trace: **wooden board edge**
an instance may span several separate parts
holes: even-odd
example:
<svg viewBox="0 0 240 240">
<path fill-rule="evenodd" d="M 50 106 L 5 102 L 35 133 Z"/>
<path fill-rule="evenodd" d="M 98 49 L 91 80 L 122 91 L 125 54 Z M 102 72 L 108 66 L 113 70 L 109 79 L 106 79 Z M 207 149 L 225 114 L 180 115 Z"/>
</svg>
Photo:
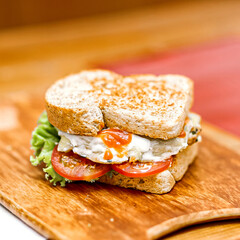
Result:
<svg viewBox="0 0 240 240">
<path fill-rule="evenodd" d="M 15 202 L 10 200 L 4 193 L 1 193 L 0 196 L 0 204 L 10 211 L 13 214 L 30 227 L 34 230 L 48 239 L 65 239 L 66 237 L 60 234 L 53 229 L 49 227 L 46 227 L 46 226 L 43 221 L 38 218 L 27 211 Z"/>
<path fill-rule="evenodd" d="M 204 211 L 198 212 L 184 215 L 170 219 L 152 227 L 147 230 L 147 238 L 150 239 L 156 239 L 164 236 L 186 227 L 198 224 L 210 222 L 214 221 L 218 221 L 232 219 L 239 219 L 240 217 L 240 208 L 227 208 L 225 209 L 214 210 Z"/>
<path fill-rule="evenodd" d="M 202 124 L 203 133 L 202 135 L 225 147 L 240 155 L 240 138 L 216 126 L 205 121 L 203 121 Z"/>
</svg>

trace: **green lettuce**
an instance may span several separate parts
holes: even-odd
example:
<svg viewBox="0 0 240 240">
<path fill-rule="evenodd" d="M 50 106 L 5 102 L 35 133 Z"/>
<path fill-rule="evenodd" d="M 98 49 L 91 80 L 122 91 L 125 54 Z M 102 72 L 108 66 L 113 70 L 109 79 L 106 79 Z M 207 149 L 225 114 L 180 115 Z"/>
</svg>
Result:
<svg viewBox="0 0 240 240">
<path fill-rule="evenodd" d="M 58 142 L 60 141 L 60 137 L 58 135 L 57 129 L 49 123 L 46 112 L 43 112 L 40 117 L 38 121 L 38 125 L 35 129 L 32 134 L 31 145 L 33 150 L 35 151 L 33 156 L 30 157 L 30 162 L 31 160 L 32 165 L 36 166 L 42 163 L 45 163 L 46 167 L 42 169 L 46 173 L 45 176 L 47 180 L 48 180 L 55 185 L 59 182 L 61 186 L 65 186 L 65 182 L 69 182 L 71 181 L 59 175 L 53 168 L 51 161 L 51 157 L 53 149 Z"/>
</svg>

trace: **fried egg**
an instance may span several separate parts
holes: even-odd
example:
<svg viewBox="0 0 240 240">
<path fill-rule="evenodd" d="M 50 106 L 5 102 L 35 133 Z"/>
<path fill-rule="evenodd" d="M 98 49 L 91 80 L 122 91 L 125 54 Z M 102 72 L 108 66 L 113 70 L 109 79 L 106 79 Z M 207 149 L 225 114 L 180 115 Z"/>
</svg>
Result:
<svg viewBox="0 0 240 240">
<path fill-rule="evenodd" d="M 119 164 L 127 161 L 152 162 L 157 162 L 162 161 L 168 158 L 173 155 L 175 155 L 188 146 L 188 139 L 196 137 L 200 141 L 200 137 L 191 132 L 192 129 L 200 129 L 200 116 L 193 113 L 189 113 L 188 117 L 189 119 L 186 123 L 184 127 L 184 134 L 178 137 L 167 140 L 155 139 L 134 134 L 132 134 L 131 140 L 129 144 L 123 146 L 121 154 L 119 154 L 119 151 L 114 148 L 109 148 L 104 142 L 102 138 L 98 136 L 96 137 L 75 135 L 66 133 L 59 130 L 58 133 L 61 138 L 58 147 L 58 151 L 67 152 L 72 150 L 75 153 L 79 155 L 87 158 L 93 161 L 98 163 L 109 164 Z M 106 159 L 106 151 L 111 151 L 111 159 Z"/>
</svg>

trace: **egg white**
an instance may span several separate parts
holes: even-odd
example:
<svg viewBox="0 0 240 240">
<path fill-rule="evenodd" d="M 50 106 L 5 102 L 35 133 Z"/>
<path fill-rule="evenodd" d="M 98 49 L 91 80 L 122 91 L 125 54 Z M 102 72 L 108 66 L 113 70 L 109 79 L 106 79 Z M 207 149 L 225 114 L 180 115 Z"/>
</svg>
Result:
<svg viewBox="0 0 240 240">
<path fill-rule="evenodd" d="M 128 161 L 130 157 L 134 157 L 137 160 L 141 162 L 157 162 L 162 161 L 171 156 L 176 154 L 180 151 L 184 149 L 188 146 L 188 141 L 189 137 L 192 137 L 191 132 L 192 127 L 200 127 L 200 119 L 199 115 L 192 113 L 188 114 L 189 120 L 185 126 L 184 131 L 186 132 L 186 136 L 182 138 L 177 137 L 169 140 L 154 139 L 138 135 L 132 134 L 132 141 L 126 146 L 125 151 L 125 155 L 122 157 L 117 156 L 119 152 L 116 152 L 114 148 L 108 148 L 104 143 L 100 137 L 83 136 L 70 134 L 63 132 L 59 130 L 58 133 L 61 138 L 58 147 L 58 151 L 67 152 L 71 150 L 75 153 L 79 155 L 87 158 L 95 162 L 106 164 L 119 164 Z M 110 160 L 104 160 L 104 154 L 107 149 L 110 149 L 114 157 Z"/>
</svg>

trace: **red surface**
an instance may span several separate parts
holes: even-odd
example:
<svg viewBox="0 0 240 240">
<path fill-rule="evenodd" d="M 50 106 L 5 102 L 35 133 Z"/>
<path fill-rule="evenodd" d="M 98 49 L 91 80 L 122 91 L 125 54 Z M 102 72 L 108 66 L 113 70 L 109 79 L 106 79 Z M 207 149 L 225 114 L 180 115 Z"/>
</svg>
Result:
<svg viewBox="0 0 240 240">
<path fill-rule="evenodd" d="M 230 39 L 200 46 L 183 49 L 173 52 L 169 52 L 141 60 L 132 60 L 130 61 L 108 65 L 103 67 L 125 75 L 140 73 L 167 74 L 168 73 L 183 74 L 193 79 L 195 86 L 194 90 L 195 94 L 193 110 L 201 115 L 203 119 L 224 129 L 240 136 L 240 51 L 240 39 Z"/>
</svg>

